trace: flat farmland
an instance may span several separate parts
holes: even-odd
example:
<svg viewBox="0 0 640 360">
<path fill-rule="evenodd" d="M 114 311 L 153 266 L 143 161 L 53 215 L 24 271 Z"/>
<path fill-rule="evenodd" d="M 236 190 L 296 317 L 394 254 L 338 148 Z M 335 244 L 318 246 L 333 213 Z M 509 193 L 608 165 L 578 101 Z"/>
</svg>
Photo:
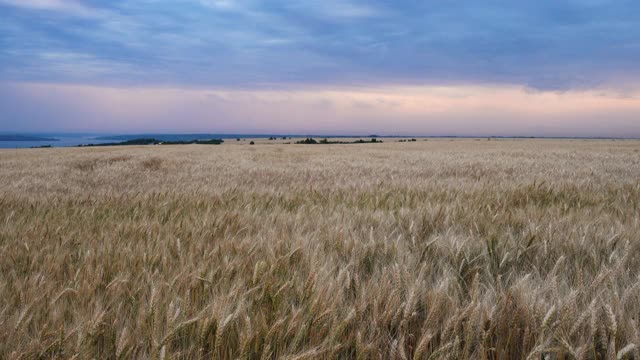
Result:
<svg viewBox="0 0 640 360">
<path fill-rule="evenodd" d="M 589 140 L 421 139 L 411 143 L 384 138 L 382 144 L 304 145 L 230 140 L 219 146 L 195 145 L 0 150 L 0 359 L 62 358 L 245 359 L 392 359 L 407 359 L 632 358 L 640 357 L 640 141 Z"/>
</svg>

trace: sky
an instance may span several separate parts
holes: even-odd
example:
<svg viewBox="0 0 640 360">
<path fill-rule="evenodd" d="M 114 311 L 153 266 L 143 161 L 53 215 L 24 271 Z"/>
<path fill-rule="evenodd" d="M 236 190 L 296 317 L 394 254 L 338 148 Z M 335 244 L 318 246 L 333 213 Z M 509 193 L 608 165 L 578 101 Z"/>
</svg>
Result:
<svg viewBox="0 0 640 360">
<path fill-rule="evenodd" d="M 369 0 L 135 0 L 0 0 L 0 132 L 90 132 L 113 133 L 172 132 L 315 134 L 583 136 L 640 137 L 640 1 L 569 0 L 509 1 L 485 0 Z"/>
</svg>

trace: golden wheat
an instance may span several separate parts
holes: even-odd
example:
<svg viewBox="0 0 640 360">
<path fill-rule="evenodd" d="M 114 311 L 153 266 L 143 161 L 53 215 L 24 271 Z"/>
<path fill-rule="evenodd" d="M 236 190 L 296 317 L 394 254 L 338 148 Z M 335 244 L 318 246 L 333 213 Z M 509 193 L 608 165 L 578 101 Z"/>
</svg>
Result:
<svg viewBox="0 0 640 360">
<path fill-rule="evenodd" d="M 381 144 L 301 145 L 262 142 L 252 147 L 243 142 L 212 146 L 197 145 L 0 151 L 0 359 L 64 358 L 159 359 L 222 358 L 274 359 L 279 358 L 427 359 L 432 358 L 508 359 L 531 358 L 638 358 L 640 298 L 640 141 L 525 140 L 435 140 L 400 143 L 390 139 Z"/>
</svg>

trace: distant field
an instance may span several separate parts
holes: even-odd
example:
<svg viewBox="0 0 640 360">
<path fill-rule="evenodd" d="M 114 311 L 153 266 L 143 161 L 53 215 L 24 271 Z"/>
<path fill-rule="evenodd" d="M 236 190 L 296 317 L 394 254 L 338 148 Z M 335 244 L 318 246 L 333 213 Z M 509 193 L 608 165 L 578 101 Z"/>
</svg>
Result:
<svg viewBox="0 0 640 360">
<path fill-rule="evenodd" d="M 252 147 L 247 140 L 215 146 L 197 145 L 0 150 L 0 359 L 36 358 L 271 359 L 352 359 L 450 359 L 640 358 L 640 141 L 570 140 L 434 140 L 399 143 L 396 139 L 381 139 L 384 144 L 296 145 L 261 139 Z"/>
</svg>

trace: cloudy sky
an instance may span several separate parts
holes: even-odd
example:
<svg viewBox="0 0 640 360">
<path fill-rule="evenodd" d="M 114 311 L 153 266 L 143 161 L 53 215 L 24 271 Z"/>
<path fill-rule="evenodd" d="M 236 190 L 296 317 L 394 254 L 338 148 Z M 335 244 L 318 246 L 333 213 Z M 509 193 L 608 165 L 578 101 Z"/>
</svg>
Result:
<svg viewBox="0 0 640 360">
<path fill-rule="evenodd" d="M 0 0 L 0 131 L 183 132 L 450 135 L 640 136 L 640 1 L 570 0 L 509 1 L 393 0 L 128 0 Z"/>
</svg>

